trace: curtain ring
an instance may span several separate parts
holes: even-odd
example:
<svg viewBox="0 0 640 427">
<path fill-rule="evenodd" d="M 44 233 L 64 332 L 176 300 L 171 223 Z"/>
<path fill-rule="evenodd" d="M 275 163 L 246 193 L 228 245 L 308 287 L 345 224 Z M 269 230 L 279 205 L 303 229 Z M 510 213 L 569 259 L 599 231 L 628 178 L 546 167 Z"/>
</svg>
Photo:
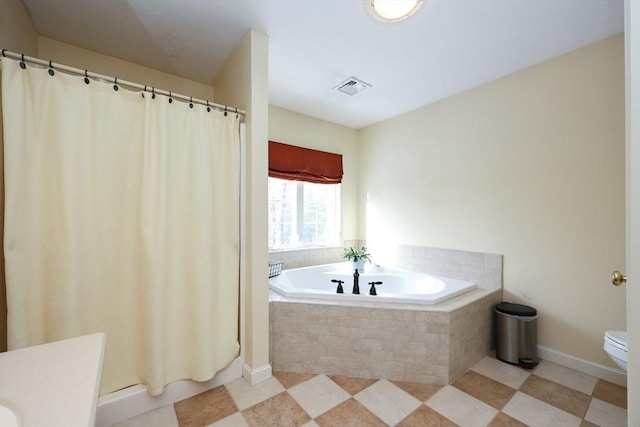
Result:
<svg viewBox="0 0 640 427">
<path fill-rule="evenodd" d="M 23 70 L 26 69 L 26 65 L 24 61 L 24 54 L 22 54 L 21 57 L 21 61 L 19 65 L 20 65 L 20 66 Z"/>
<path fill-rule="evenodd" d="M 228 113 L 227 112 L 227 107 L 225 104 L 224 115 L 226 117 Z"/>
<path fill-rule="evenodd" d="M 113 85 L 114 91 L 118 91 L 119 87 L 118 86 L 117 77 L 115 77 L 114 86 Z"/>
<path fill-rule="evenodd" d="M 155 99 L 156 96 L 155 91 L 155 87 L 152 87 L 152 99 Z"/>
<path fill-rule="evenodd" d="M 239 116 L 238 113 L 238 109 L 237 107 L 233 107 L 235 108 L 236 118 L 236 120 Z"/>
<path fill-rule="evenodd" d="M 192 108 L 193 108 L 192 96 L 191 98 L 190 96 L 190 100 L 189 107 Z"/>
<path fill-rule="evenodd" d="M 88 70 L 85 69 L 85 76 L 84 81 L 87 85 L 88 84 L 90 83 L 90 79 L 88 77 Z"/>
<path fill-rule="evenodd" d="M 173 101 L 172 97 L 172 93 L 173 92 L 169 91 L 169 103 L 172 103 Z"/>
<path fill-rule="evenodd" d="M 210 106 L 209 105 L 209 101 L 206 101 L 207 108 L 207 112 L 210 112 L 211 110 Z"/>
<path fill-rule="evenodd" d="M 49 68 L 48 72 L 50 76 L 54 76 L 55 73 L 53 69 L 52 62 L 50 59 L 49 64 Z"/>
</svg>

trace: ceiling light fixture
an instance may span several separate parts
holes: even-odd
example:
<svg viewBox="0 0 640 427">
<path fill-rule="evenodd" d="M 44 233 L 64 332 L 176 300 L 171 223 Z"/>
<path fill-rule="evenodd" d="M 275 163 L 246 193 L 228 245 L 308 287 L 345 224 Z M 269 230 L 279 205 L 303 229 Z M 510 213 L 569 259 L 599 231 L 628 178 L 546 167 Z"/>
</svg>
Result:
<svg viewBox="0 0 640 427">
<path fill-rule="evenodd" d="M 404 20 L 413 14 L 419 9 L 423 2 L 423 0 L 366 0 L 367 2 L 368 9 L 373 16 L 382 21 L 393 22 Z"/>
</svg>

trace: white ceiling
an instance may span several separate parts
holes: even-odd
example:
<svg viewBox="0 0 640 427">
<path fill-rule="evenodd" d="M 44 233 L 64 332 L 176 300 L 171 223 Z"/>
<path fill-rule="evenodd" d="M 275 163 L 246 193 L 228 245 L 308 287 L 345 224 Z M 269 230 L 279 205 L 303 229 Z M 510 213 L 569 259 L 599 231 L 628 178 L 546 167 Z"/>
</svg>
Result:
<svg viewBox="0 0 640 427">
<path fill-rule="evenodd" d="M 269 36 L 269 95 L 271 104 L 357 129 L 430 103 L 623 31 L 623 0 L 432 0 L 409 19 L 398 23 L 384 23 L 376 20 L 367 12 L 364 0 L 23 0 L 39 33 L 44 36 L 212 85 L 248 29 L 255 29 Z M 352 97 L 332 89 L 351 75 L 374 86 Z"/>
</svg>

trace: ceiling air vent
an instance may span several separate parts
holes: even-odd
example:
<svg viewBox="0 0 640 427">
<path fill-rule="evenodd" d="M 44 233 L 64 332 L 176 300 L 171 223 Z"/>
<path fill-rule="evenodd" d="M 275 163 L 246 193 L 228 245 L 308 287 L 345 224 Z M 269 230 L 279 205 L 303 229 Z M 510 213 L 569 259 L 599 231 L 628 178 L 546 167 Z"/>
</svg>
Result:
<svg viewBox="0 0 640 427">
<path fill-rule="evenodd" d="M 363 91 L 368 88 L 373 86 L 369 84 L 354 77 L 350 77 L 333 88 L 345 94 L 352 96 Z"/>
</svg>

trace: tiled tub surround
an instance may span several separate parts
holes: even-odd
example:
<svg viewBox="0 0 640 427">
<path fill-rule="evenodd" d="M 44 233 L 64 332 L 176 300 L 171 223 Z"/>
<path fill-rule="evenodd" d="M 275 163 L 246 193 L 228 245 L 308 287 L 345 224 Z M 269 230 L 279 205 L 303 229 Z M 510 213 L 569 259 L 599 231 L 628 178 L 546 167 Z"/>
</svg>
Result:
<svg viewBox="0 0 640 427">
<path fill-rule="evenodd" d="M 329 247 L 275 251 L 269 252 L 269 260 L 283 261 L 283 268 L 288 269 L 312 266 L 333 263 L 343 262 L 344 258 L 342 257 L 343 249 L 342 245 L 337 247 Z M 356 240 L 344 241 L 344 247 L 353 246 L 361 247 L 364 242 Z"/>
<path fill-rule="evenodd" d="M 479 288 L 439 304 L 427 307 L 411 304 L 369 303 L 352 303 L 345 301 L 307 300 L 283 297 L 275 292 L 270 292 L 270 305 L 271 361 L 274 370 L 331 374 L 405 381 L 428 382 L 448 385 L 493 349 L 493 307 L 501 298 L 502 257 L 497 255 L 426 248 L 406 247 L 405 259 L 403 267 L 476 282 Z M 426 265 L 433 265 L 437 271 L 428 271 Z"/>
<path fill-rule="evenodd" d="M 405 245 L 396 245 L 393 251 L 394 255 L 381 258 L 378 262 L 384 265 L 422 272 L 474 282 L 481 287 L 493 289 L 502 287 L 502 270 L 503 262 L 502 255 L 447 249 Z"/>
<path fill-rule="evenodd" d="M 324 301 L 304 303 L 274 296 L 270 304 L 271 361 L 274 370 L 331 374 L 405 381 L 426 382 L 441 384 L 449 384 L 481 358 L 492 351 L 492 307 L 501 299 L 501 292 L 478 289 L 438 305 L 450 306 L 460 299 L 469 303 L 450 311 L 443 311 L 401 304 L 402 308 L 384 308 L 368 303 L 357 306 Z"/>
<path fill-rule="evenodd" d="M 446 249 L 407 245 L 397 245 L 387 250 L 387 255 L 379 255 L 373 251 L 373 261 L 387 267 L 394 267 L 475 282 L 490 287 L 502 287 L 502 255 Z M 320 248 L 274 251 L 269 253 L 269 258 L 274 260 L 283 261 L 283 269 L 290 269 L 332 263 L 343 262 L 342 247 Z M 362 240 L 344 241 L 344 246 L 366 246 L 366 242 Z"/>
</svg>

